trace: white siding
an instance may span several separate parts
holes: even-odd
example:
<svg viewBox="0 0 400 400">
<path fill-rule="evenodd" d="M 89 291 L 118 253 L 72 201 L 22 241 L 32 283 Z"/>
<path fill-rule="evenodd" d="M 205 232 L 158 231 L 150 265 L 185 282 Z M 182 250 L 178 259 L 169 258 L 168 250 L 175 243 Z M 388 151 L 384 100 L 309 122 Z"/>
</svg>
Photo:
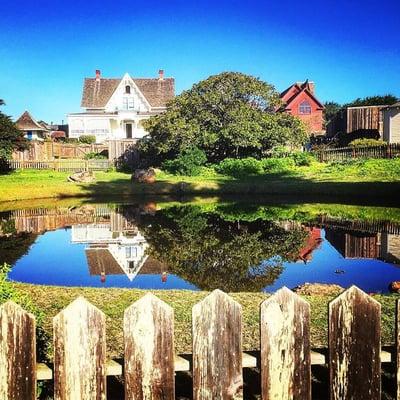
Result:
<svg viewBox="0 0 400 400">
<path fill-rule="evenodd" d="M 400 143 L 400 110 L 397 110 L 397 114 L 392 117 L 391 122 L 391 133 L 390 142 L 393 143 Z"/>
</svg>

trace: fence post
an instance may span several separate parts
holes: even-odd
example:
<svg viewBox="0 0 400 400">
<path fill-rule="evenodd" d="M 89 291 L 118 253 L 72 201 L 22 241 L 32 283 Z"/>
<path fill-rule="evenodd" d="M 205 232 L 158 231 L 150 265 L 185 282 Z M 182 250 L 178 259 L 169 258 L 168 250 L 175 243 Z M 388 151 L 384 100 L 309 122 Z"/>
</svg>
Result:
<svg viewBox="0 0 400 400">
<path fill-rule="evenodd" d="M 350 400 L 357 399 L 380 400 L 381 396 L 381 382 L 380 337 L 381 333 L 380 322 L 380 313 L 381 307 L 379 303 L 356 287 L 352 286 L 329 304 L 329 352 L 331 400 Z"/>
<path fill-rule="evenodd" d="M 8 300 L 0 308 L 0 399 L 17 400 L 36 400 L 36 340 L 35 317 L 25 311 L 18 305 Z"/>
<path fill-rule="evenodd" d="M 54 391 L 56 400 L 105 400 L 106 396 L 106 367 L 105 315 L 82 297 L 79 297 L 53 319 L 54 339 Z"/>
<path fill-rule="evenodd" d="M 261 358 L 261 392 L 263 400 L 271 400 L 275 399 L 286 400 L 311 400 L 311 367 L 310 344 L 310 305 L 290 290 L 284 287 L 262 303 L 260 308 Z"/>
<path fill-rule="evenodd" d="M 219 290 L 215 290 L 202 301 L 194 306 L 192 312 L 193 334 L 193 400 L 202 400 L 243 399 L 242 389 L 243 385 L 242 370 L 242 321 L 241 306 L 226 294 Z"/>
<path fill-rule="evenodd" d="M 148 293 L 124 311 L 124 345 L 125 379 L 125 400 L 145 399 L 150 400 L 175 400 L 174 375 L 174 314 L 172 308 L 152 294 Z"/>
</svg>

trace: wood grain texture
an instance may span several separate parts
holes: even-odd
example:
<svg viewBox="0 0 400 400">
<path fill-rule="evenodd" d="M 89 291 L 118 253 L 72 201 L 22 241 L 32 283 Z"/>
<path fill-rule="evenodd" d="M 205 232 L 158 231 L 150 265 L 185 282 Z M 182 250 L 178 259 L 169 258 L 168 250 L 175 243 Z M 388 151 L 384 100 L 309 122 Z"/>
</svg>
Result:
<svg viewBox="0 0 400 400">
<path fill-rule="evenodd" d="M 174 377 L 174 314 L 172 308 L 149 292 L 138 301 L 125 310 L 124 317 L 125 380 L 125 400 L 175 400 Z"/>
<path fill-rule="evenodd" d="M 278 291 L 271 297 L 261 304 L 260 313 L 261 363 L 261 387 L 263 400 L 311 400 L 311 369 L 310 346 L 310 307 L 308 303 L 285 287 Z"/>
<path fill-rule="evenodd" d="M 106 396 L 106 352 L 105 329 L 105 315 L 82 297 L 79 297 L 53 319 L 54 337 L 54 366 L 55 400 L 104 400 Z"/>
<path fill-rule="evenodd" d="M 193 327 L 193 388 L 194 400 L 218 400 L 243 399 L 242 389 L 243 385 L 242 368 L 242 321 L 241 306 L 220 290 L 215 290 L 202 301 L 194 306 L 192 311 Z"/>
<path fill-rule="evenodd" d="M 381 365 L 380 354 L 380 340 L 381 336 L 380 321 L 381 307 L 379 303 L 356 287 L 352 286 L 329 304 L 329 347 L 331 400 L 349 400 L 360 399 L 377 400 L 381 398 L 381 388 L 380 369 Z"/>
<path fill-rule="evenodd" d="M 3 304 L 0 308 L 0 399 L 15 400 L 32 400 L 36 399 L 36 336 L 35 319 L 33 315 L 26 312 L 18 305 L 10 301 Z"/>
</svg>

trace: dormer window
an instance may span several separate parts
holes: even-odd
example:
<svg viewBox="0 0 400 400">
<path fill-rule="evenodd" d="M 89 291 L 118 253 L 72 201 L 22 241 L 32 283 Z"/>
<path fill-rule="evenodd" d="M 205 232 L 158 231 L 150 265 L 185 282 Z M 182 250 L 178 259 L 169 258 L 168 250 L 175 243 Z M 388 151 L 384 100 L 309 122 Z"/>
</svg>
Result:
<svg viewBox="0 0 400 400">
<path fill-rule="evenodd" d="M 311 114 L 312 110 L 311 108 L 311 104 L 307 101 L 303 101 L 299 106 L 299 114 L 304 115 Z"/>
<path fill-rule="evenodd" d="M 125 93 L 127 94 L 131 94 L 131 89 L 130 85 L 126 85 L 125 88 Z"/>
</svg>

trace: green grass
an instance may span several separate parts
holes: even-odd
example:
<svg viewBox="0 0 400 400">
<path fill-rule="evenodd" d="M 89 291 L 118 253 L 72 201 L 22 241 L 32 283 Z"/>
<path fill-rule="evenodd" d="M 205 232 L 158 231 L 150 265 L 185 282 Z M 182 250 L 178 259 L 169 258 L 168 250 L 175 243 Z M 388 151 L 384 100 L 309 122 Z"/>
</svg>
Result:
<svg viewBox="0 0 400 400">
<path fill-rule="evenodd" d="M 103 288 L 72 288 L 34 285 L 14 283 L 13 285 L 21 295 L 29 297 L 34 305 L 41 310 L 43 317 L 42 327 L 48 338 L 52 338 L 52 318 L 78 296 L 83 296 L 106 314 L 108 357 L 113 358 L 121 357 L 123 353 L 122 319 L 124 310 L 131 304 L 143 296 L 147 292 L 142 290 Z M 179 290 L 170 290 L 162 291 L 152 290 L 151 292 L 174 308 L 175 316 L 175 345 L 177 353 L 191 353 L 191 310 L 194 304 L 202 300 L 208 293 L 202 292 Z M 243 346 L 245 350 L 254 350 L 259 349 L 259 304 L 268 297 L 266 293 L 231 293 L 232 298 L 241 304 L 243 309 Z M 305 296 L 304 298 L 311 303 L 311 335 L 312 347 L 317 348 L 327 347 L 327 305 L 333 297 L 327 296 Z M 393 345 L 394 337 L 395 301 L 400 297 L 396 295 L 375 295 L 374 298 L 382 304 L 382 345 Z M 51 355 L 51 348 L 48 353 Z"/>
<path fill-rule="evenodd" d="M 93 184 L 79 184 L 67 181 L 70 173 L 45 170 L 19 170 L 9 174 L 0 176 L 0 201 L 9 201 L 40 198 L 52 198 L 75 197 L 95 197 L 98 195 L 111 196 L 117 194 L 130 195 L 130 187 L 129 182 L 130 178 L 130 174 L 115 172 L 95 172 L 96 182 Z M 99 188 L 99 193 L 95 191 Z"/>
<path fill-rule="evenodd" d="M 272 173 L 247 176 L 239 179 L 229 176 L 217 174 L 212 168 L 204 168 L 201 175 L 192 177 L 171 175 L 161 171 L 157 171 L 157 183 L 150 185 L 130 183 L 130 174 L 115 172 L 96 172 L 96 182 L 83 184 L 72 183 L 67 181 L 68 173 L 39 170 L 23 170 L 0 176 L 0 201 L 9 201 L 38 198 L 86 197 L 91 198 L 106 196 L 128 197 L 133 195 L 152 194 L 253 194 L 275 194 L 326 195 L 391 197 L 400 190 L 400 159 L 384 160 L 371 160 L 357 160 L 349 162 L 327 164 L 315 162 L 309 166 L 295 167 Z"/>
</svg>

